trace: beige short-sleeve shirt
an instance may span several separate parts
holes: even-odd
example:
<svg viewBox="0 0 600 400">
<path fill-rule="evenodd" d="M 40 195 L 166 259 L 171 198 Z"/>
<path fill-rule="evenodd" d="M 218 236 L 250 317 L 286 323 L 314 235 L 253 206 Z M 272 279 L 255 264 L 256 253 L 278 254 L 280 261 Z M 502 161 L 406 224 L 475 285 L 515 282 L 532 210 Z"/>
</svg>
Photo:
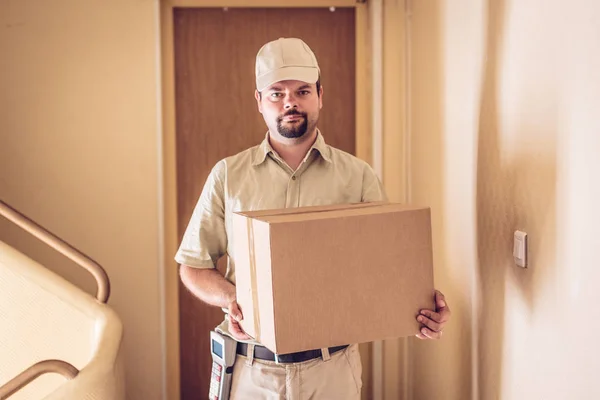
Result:
<svg viewBox="0 0 600 400">
<path fill-rule="evenodd" d="M 387 201 L 387 196 L 380 180 L 368 164 L 354 156 L 326 144 L 322 135 L 319 131 L 317 139 L 296 171 L 292 170 L 272 148 L 267 135 L 261 144 L 218 162 L 211 171 L 190 220 L 175 258 L 178 263 L 198 268 L 215 268 L 219 258 L 226 254 L 232 254 L 232 216 L 233 212 L 296 207 L 378 201 Z M 235 261 L 229 257 L 225 278 L 235 285 Z M 227 319 L 216 329 L 228 334 Z"/>
</svg>

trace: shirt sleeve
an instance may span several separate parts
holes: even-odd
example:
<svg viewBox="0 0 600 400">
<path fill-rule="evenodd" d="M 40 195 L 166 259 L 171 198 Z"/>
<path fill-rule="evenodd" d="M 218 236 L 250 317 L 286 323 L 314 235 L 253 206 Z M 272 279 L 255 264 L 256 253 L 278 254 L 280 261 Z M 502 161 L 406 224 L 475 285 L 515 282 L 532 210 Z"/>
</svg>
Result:
<svg viewBox="0 0 600 400">
<path fill-rule="evenodd" d="M 365 163 L 365 166 L 363 172 L 362 198 L 361 201 L 364 202 L 389 202 L 388 197 L 384 187 L 381 181 L 372 168 L 369 164 Z"/>
<path fill-rule="evenodd" d="M 225 224 L 225 195 L 224 191 L 225 169 L 225 162 L 221 161 L 213 168 L 206 181 L 199 199 L 194 209 L 178 250 L 174 258 L 178 263 L 198 268 L 216 268 L 216 264 L 220 257 L 225 254 L 227 246 L 227 238 Z"/>
</svg>

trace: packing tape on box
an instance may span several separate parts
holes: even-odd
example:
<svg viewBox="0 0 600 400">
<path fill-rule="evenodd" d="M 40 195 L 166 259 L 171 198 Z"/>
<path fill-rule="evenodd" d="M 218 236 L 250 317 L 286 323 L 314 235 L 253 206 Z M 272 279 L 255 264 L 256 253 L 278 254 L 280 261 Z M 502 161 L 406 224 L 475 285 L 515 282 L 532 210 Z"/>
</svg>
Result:
<svg viewBox="0 0 600 400">
<path fill-rule="evenodd" d="M 390 201 L 376 201 L 372 202 L 368 202 L 341 204 L 318 206 L 311 206 L 303 207 L 300 210 L 294 207 L 285 209 L 254 211 L 251 212 L 251 218 L 255 218 L 279 216 L 293 214 L 297 215 L 302 214 L 327 212 L 347 210 L 352 209 L 373 207 L 383 205 L 390 204 Z M 235 212 L 238 214 L 248 216 L 248 214 L 243 212 Z"/>
<path fill-rule="evenodd" d="M 252 298 L 254 322 L 255 340 L 260 343 L 260 321 L 257 285 L 257 277 L 255 253 L 254 236 L 252 219 L 248 218 L 247 221 L 247 229 L 249 248 L 250 279 Z"/>
</svg>

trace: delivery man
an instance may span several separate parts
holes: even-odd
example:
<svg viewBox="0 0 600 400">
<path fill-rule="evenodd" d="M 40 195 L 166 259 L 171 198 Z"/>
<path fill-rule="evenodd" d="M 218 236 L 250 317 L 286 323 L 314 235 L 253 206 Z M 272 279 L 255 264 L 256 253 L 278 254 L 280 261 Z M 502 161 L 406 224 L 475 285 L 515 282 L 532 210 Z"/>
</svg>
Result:
<svg viewBox="0 0 600 400">
<path fill-rule="evenodd" d="M 323 88 L 320 84 L 320 70 L 315 56 L 305 42 L 295 38 L 281 38 L 264 45 L 257 54 L 255 67 L 256 79 L 255 100 L 269 130 L 261 144 L 222 160 L 214 166 L 205 184 L 175 258 L 180 265 L 180 277 L 187 288 L 199 299 L 226 311 L 225 319 L 215 330 L 238 341 L 230 399 L 359 399 L 361 386 L 361 362 L 357 344 L 276 356 L 243 332 L 238 322 L 244 317 L 236 302 L 234 261 L 230 257 L 225 277 L 215 269 L 217 260 L 226 253 L 232 254 L 232 212 L 239 211 L 360 202 L 382 201 L 387 199 L 382 183 L 367 163 L 347 153 L 327 145 L 317 125 L 323 102 Z M 450 316 L 450 311 L 442 293 L 435 292 L 436 310 L 423 310 L 417 318 L 422 325 L 419 339 L 439 339 Z"/>
</svg>

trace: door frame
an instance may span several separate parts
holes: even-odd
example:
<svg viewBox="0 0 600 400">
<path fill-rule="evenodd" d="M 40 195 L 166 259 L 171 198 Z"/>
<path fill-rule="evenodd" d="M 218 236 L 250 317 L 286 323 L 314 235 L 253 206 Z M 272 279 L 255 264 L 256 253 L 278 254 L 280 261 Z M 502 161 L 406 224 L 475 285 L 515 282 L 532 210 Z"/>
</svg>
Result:
<svg viewBox="0 0 600 400">
<path fill-rule="evenodd" d="M 355 130 L 356 156 L 371 164 L 382 180 L 392 201 L 408 201 L 408 167 L 407 72 L 407 44 L 405 3 L 394 0 L 293 0 L 160 0 L 160 40 L 162 127 L 162 141 L 159 145 L 159 170 L 161 174 L 159 194 L 159 217 L 162 307 L 163 361 L 163 398 L 171 400 L 180 399 L 179 296 L 177 265 L 173 258 L 177 248 L 176 134 L 175 81 L 173 10 L 177 7 L 231 7 L 257 8 L 280 7 L 355 7 L 355 91 Z M 412 398 L 410 384 L 410 342 L 402 339 L 361 345 L 361 355 L 368 368 L 366 372 L 374 377 L 366 385 L 363 397 L 376 400 L 401 398 L 407 400 Z"/>
</svg>

